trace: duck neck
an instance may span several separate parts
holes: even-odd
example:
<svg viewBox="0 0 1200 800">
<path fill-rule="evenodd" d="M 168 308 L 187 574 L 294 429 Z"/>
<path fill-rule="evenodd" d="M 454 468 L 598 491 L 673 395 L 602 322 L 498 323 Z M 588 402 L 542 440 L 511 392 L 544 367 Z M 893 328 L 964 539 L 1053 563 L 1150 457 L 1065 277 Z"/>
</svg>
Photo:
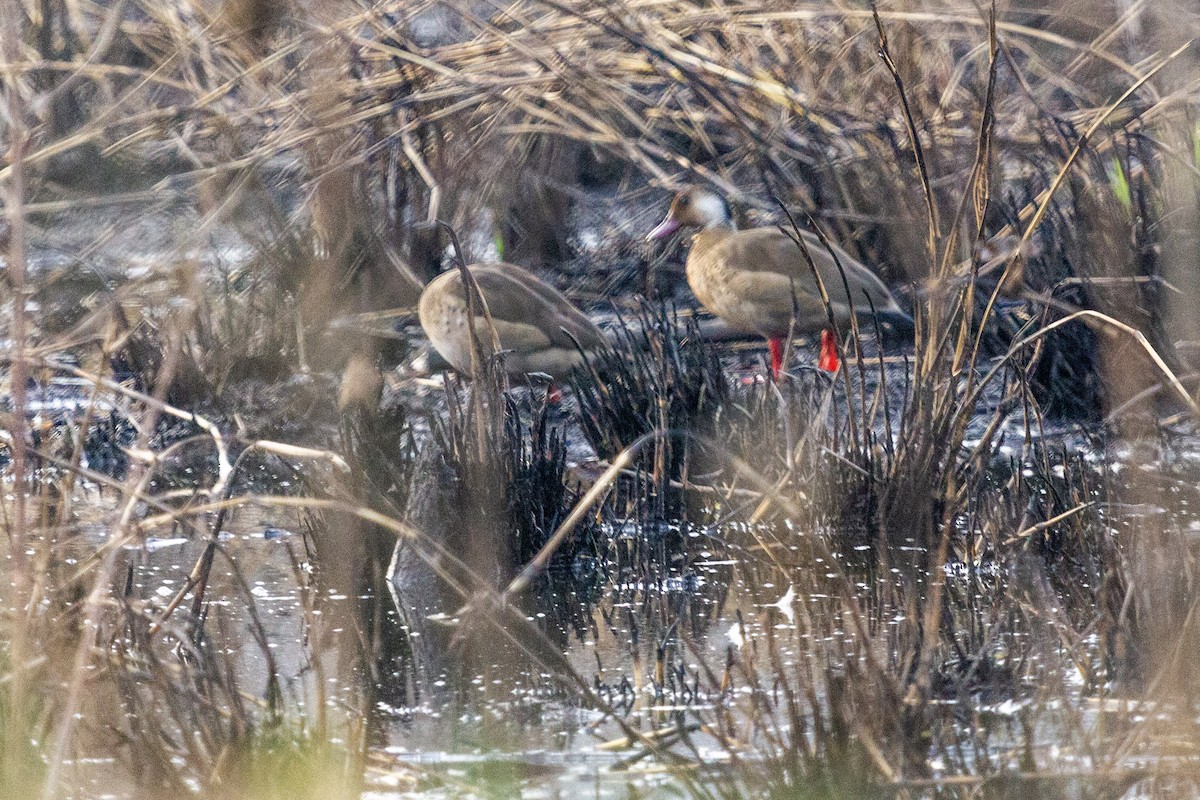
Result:
<svg viewBox="0 0 1200 800">
<path fill-rule="evenodd" d="M 718 244 L 733 234 L 735 230 L 731 222 L 713 223 L 700 230 L 693 239 L 689 257 L 700 257 L 704 252 Z"/>
</svg>

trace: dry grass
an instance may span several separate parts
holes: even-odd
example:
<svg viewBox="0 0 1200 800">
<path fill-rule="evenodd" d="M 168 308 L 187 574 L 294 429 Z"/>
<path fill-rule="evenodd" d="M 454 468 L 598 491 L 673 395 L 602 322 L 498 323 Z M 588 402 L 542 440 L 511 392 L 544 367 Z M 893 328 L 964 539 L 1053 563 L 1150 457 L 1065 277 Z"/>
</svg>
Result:
<svg viewBox="0 0 1200 800">
<path fill-rule="evenodd" d="M 592 708 L 622 731 L 630 760 L 658 759 L 693 796 L 1067 796 L 1075 789 L 1166 798 L 1195 788 L 1196 559 L 1188 527 L 1200 325 L 1192 276 L 1200 203 L 1193 10 L 1137 2 L 1045 20 L 1032 2 L 991 11 L 963 2 L 690 4 L 671 0 L 323 4 L 310 10 L 276 2 L 80 3 L 9 3 L 4 16 L 5 272 L 6 305 L 5 528 L 8 534 L 0 718 L 4 796 L 61 797 L 97 786 L 134 797 L 354 797 L 361 792 L 387 725 L 379 710 L 461 700 L 475 675 L 548 682 L 559 700 Z M 469 262 L 494 250 L 549 271 L 576 246 L 565 233 L 598 155 L 621 166 L 603 187 L 635 222 L 610 247 L 632 253 L 652 192 L 699 180 L 721 188 L 758 224 L 811 224 L 905 288 L 919 325 L 911 357 L 884 360 L 869 330 L 853 330 L 833 382 L 804 371 L 783 385 L 736 383 L 716 347 L 660 309 L 575 382 L 578 427 L 607 463 L 599 475 L 569 468 L 560 417 L 520 406 L 497 372 L 465 393 L 451 386 L 432 414 L 335 410 L 327 373 L 392 352 L 373 312 L 411 304 L 421 276 L 442 259 L 441 229 L 460 231 L 455 257 Z M 301 512 L 310 530 L 287 551 L 306 668 L 290 675 L 277 662 L 265 610 L 222 533 L 252 507 Z M 121 248 L 124 224 L 90 230 L 61 269 L 43 267 L 47 243 L 92 207 L 119 204 L 182 220 L 147 271 L 95 267 Z M 147 538 L 179 534 L 202 544 L 172 598 L 139 586 Z M 628 660 L 589 674 L 567 655 L 569 635 L 619 640 Z M 53 420 L 28 413 L 43 387 L 64 376 L 82 386 L 81 411 Z M 725 559 L 739 562 L 685 602 L 648 590 Z M 504 792 L 510 785 L 464 787 L 415 767 L 397 777 L 405 786 Z M 712 621 L 737 602 L 740 647 L 723 648 Z M 702 775 L 697 741 L 730 753 L 729 768 Z M 389 563 L 401 564 L 412 603 L 392 610 Z M 664 729 L 644 713 L 667 699 L 681 707 Z M 360 676 L 331 698 L 326 671 Z M 441 14 L 452 23 L 433 38 L 420 26 Z M 432 678 L 457 672 L 465 678 L 443 693 Z M 1074 423 L 1074 439 L 1043 435 Z M 80 297 L 50 314 L 56 296 Z"/>
</svg>

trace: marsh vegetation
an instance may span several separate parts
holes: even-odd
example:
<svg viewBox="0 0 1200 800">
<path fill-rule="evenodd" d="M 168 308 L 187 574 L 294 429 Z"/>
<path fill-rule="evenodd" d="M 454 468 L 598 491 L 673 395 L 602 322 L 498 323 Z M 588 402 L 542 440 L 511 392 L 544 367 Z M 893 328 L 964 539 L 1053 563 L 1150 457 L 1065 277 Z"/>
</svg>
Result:
<svg viewBox="0 0 1200 800">
<path fill-rule="evenodd" d="M 1182 0 L 915 2 L 607 0 L 307 2 L 303 0 L 8 0 L 3 7 L 0 425 L 5 550 L 0 645 L 0 796 L 15 798 L 342 798 L 571 796 L 736 798 L 1045 797 L 1169 798 L 1200 795 L 1200 539 L 1200 281 L 1200 50 L 1200 13 Z M 726 198 L 739 227 L 765 227 L 871 266 L 912 316 L 916 331 L 894 337 L 865 314 L 846 324 L 836 373 L 815 366 L 812 336 L 792 340 L 776 380 L 760 337 L 711 320 L 683 280 L 686 240 L 644 241 L 680 188 L 700 185 Z M 440 272 L 498 259 L 523 266 L 584 310 L 606 338 L 565 381 L 515 375 L 484 345 L 470 351 L 472 381 L 443 369 L 416 319 L 421 288 Z"/>
</svg>

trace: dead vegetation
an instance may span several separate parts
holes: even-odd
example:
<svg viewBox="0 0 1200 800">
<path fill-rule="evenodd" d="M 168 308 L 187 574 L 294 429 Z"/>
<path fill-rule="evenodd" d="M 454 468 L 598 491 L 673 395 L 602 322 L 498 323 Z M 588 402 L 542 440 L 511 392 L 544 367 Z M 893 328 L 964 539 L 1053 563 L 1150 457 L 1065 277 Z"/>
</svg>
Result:
<svg viewBox="0 0 1200 800">
<path fill-rule="evenodd" d="M 298 4 L 267 2 L 64 2 L 6 5 L 3 72 L 5 305 L 4 522 L 8 537 L 0 694 L 4 796 L 53 797 L 104 792 L 143 797 L 355 797 L 382 772 L 400 788 L 504 794 L 524 776 L 483 771 L 466 780 L 382 755 L 396 724 L 433 705 L 470 716 L 479 710 L 478 686 L 518 684 L 542 707 L 590 709 L 630 752 L 620 769 L 655 760 L 692 796 L 1173 796 L 1196 791 L 1195 469 L 1197 289 L 1192 276 L 1200 201 L 1195 12 L 1180 4 L 1112 3 L 1082 19 L 1069 2 L 986 7 L 949 0 L 921 4 L 606 2 Z M 904 288 L 918 324 L 913 347 L 885 357 L 872 330 L 854 330 L 833 380 L 802 367 L 787 382 L 756 382 L 678 308 L 604 294 L 656 259 L 639 241 L 669 189 L 696 180 L 721 188 L 751 223 L 813 226 Z M 596 308 L 620 312 L 614 348 L 573 379 L 574 405 L 549 410 L 495 375 L 423 397 L 393 366 L 413 355 L 392 321 L 444 259 L 449 228 L 456 260 L 500 255 L 538 268 Z M 300 665 L 281 666 L 274 624 L 227 531 L 254 508 L 298 514 L 306 529 L 285 547 Z M 146 581 L 155 540 L 179 536 L 197 547 L 166 596 Z M 571 464 L 571 436 L 587 440 L 600 464 Z M 615 221 L 582 237 L 571 226 L 600 209 Z M 75 386 L 73 411 L 55 412 L 48 391 Z M 701 772 L 702 751 L 725 753 L 726 767 Z M 597 648 L 592 662 L 573 656 L 573 639 Z M 377 364 L 391 383 L 377 410 Z M 557 270 L 564 260 L 589 264 L 584 276 Z"/>
</svg>

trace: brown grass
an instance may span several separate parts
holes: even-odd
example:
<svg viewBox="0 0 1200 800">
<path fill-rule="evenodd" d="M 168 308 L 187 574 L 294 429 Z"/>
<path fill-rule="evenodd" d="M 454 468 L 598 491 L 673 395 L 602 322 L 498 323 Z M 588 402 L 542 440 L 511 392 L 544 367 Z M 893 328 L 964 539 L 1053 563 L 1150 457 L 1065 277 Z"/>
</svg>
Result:
<svg viewBox="0 0 1200 800">
<path fill-rule="evenodd" d="M 17 301 L 5 312 L 7 572 L 0 705 L 5 796 L 66 796 L 97 780 L 128 796 L 357 797 L 386 734 L 380 707 L 460 700 L 478 670 L 547 681 L 564 702 L 588 706 L 617 727 L 631 760 L 659 759 L 694 796 L 1059 795 L 1074 787 L 1166 797 L 1195 786 L 1195 554 L 1188 527 L 1197 371 L 1190 352 L 1200 330 L 1191 275 L 1200 194 L 1193 12 L 1138 2 L 1110 15 L 1040 17 L 1036 3 L 993 10 L 951 0 L 921 4 L 604 2 L 324 4 L 310 13 L 284 3 L 10 3 L 4 26 L 6 297 L 47 302 L 122 236 L 124 222 L 93 231 L 58 274 L 40 267 L 49 242 L 99 205 L 168 206 L 181 222 L 148 274 L 105 276 L 55 319 Z M 497 373 L 463 393 L 452 385 L 430 415 L 374 411 L 374 364 L 395 342 L 372 334 L 373 312 L 409 306 L 451 230 L 456 260 L 470 262 L 492 249 L 548 272 L 575 251 L 567 232 L 589 152 L 622 165 L 607 189 L 636 220 L 659 190 L 699 181 L 721 188 L 759 225 L 804 219 L 903 286 L 918 323 L 912 356 L 885 360 L 869 329 L 852 331 L 840 376 L 741 387 L 714 345 L 655 310 L 605 367 L 576 380 L 586 434 L 608 463 L 596 474 L 567 468 L 562 428 L 522 410 Z M 251 508 L 285 509 L 309 528 L 288 550 L 306 669 L 286 676 L 251 580 L 221 534 Z M 177 534 L 202 543 L 171 598 L 137 587 L 147 539 Z M 393 543 L 414 580 L 423 576 L 446 625 L 389 603 Z M 729 556 L 745 596 L 729 589 L 733 568 L 688 604 L 648 590 Z M 84 385 L 83 412 L 54 421 L 29 414 L 31 399 L 60 376 Z M 627 660 L 589 674 L 569 655 L 565 632 L 617 640 Z M 348 365 L 343 381 L 370 384 L 340 415 L 328 374 Z M 701 775 L 698 740 L 730 753 L 730 768 Z M 446 785 L 447 776 L 388 763 L 406 786 Z M 464 682 L 438 695 L 428 665 L 463 670 Z M 212 243 L 233 234 L 251 255 L 223 263 Z M 418 25 L 436 10 L 454 22 L 435 42 Z M 722 647 L 716 619 L 735 619 L 743 645 Z M 647 708 L 669 698 L 685 709 L 660 726 Z M 331 698 L 326 670 L 363 677 Z M 632 252 L 642 229 L 615 232 L 612 248 Z M 1082 426 L 1076 439 L 1046 436 L 1063 417 Z M 116 757 L 97 779 L 85 765 L 97 753 Z M 261 471 L 287 475 L 293 489 L 256 481 Z M 1076 760 L 1068 766 L 1042 745 L 1049 736 Z M 279 413 L 256 421 L 254 398 Z M 101 450 L 126 472 L 98 468 Z M 594 561 L 597 577 L 565 576 Z M 254 685 L 242 657 L 262 665 Z"/>
</svg>

